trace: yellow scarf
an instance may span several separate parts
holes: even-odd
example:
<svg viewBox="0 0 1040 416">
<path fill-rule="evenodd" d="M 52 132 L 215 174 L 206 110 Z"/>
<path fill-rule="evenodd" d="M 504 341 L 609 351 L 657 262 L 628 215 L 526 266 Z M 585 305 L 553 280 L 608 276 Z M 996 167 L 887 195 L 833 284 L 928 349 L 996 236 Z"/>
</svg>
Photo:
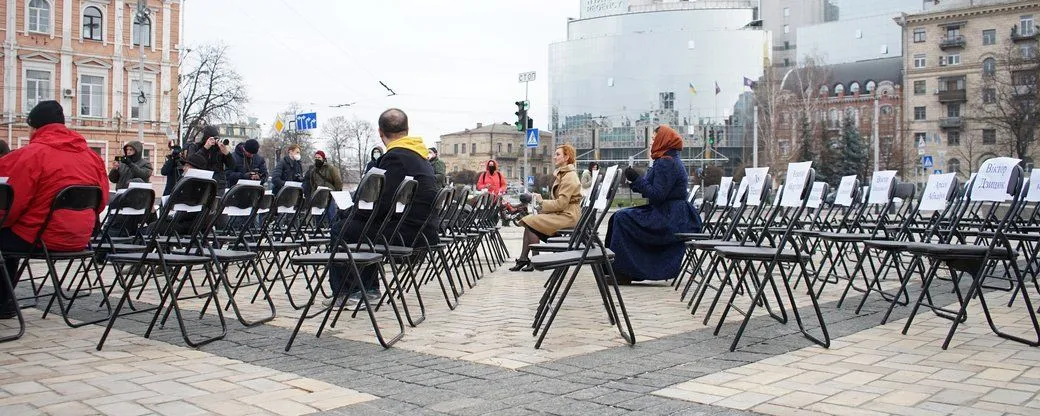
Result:
<svg viewBox="0 0 1040 416">
<path fill-rule="evenodd" d="M 395 148 L 403 148 L 415 152 L 425 159 L 428 157 L 428 150 L 421 137 L 406 136 L 389 143 L 386 150 L 388 151 Z"/>
</svg>

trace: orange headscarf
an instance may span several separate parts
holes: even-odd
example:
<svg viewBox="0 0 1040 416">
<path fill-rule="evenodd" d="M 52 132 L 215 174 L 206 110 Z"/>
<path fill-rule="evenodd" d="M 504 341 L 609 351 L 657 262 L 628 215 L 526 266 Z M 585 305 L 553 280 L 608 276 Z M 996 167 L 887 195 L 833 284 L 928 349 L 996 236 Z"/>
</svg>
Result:
<svg viewBox="0 0 1040 416">
<path fill-rule="evenodd" d="M 656 131 L 651 150 L 651 158 L 656 160 L 664 156 L 669 150 L 681 150 L 683 147 L 683 142 L 679 134 L 673 129 L 666 125 L 660 125 Z"/>
</svg>

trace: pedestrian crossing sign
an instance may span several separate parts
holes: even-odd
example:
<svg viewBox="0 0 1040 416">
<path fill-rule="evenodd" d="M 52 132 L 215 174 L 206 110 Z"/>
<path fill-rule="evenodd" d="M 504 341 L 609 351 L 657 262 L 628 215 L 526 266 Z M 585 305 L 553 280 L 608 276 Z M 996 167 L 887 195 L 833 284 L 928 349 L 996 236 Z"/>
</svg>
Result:
<svg viewBox="0 0 1040 416">
<path fill-rule="evenodd" d="M 526 146 L 529 148 L 535 148 L 539 146 L 539 129 L 528 129 L 526 137 Z"/>
</svg>

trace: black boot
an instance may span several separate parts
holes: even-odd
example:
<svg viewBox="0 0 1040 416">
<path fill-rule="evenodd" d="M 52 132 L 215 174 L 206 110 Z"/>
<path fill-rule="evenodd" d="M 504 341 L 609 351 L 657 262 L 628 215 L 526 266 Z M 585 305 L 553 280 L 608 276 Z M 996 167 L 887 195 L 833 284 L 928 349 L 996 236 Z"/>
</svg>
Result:
<svg viewBox="0 0 1040 416">
<path fill-rule="evenodd" d="M 526 269 L 531 267 L 529 259 L 516 259 L 513 267 L 509 268 L 510 271 L 522 271 L 520 270 L 530 271 Z M 530 269 L 533 270 L 533 268 Z"/>
<path fill-rule="evenodd" d="M 529 262 L 521 269 L 521 271 L 526 272 L 531 272 L 535 270 L 533 265 Z"/>
</svg>

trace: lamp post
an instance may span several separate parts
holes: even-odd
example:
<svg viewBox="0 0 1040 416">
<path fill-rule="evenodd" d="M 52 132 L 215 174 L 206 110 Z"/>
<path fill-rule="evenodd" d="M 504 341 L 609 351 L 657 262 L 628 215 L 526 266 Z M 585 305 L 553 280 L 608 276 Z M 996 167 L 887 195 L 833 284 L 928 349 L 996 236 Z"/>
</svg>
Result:
<svg viewBox="0 0 1040 416">
<path fill-rule="evenodd" d="M 145 121 L 143 115 L 148 99 L 144 90 L 144 73 L 145 51 L 143 39 L 145 34 L 144 31 L 144 25 L 147 21 L 150 11 L 147 7 L 147 0 L 138 0 L 135 20 L 137 24 L 139 51 L 138 86 L 139 92 L 136 99 L 139 107 L 138 116 L 138 141 L 144 144 L 144 125 Z"/>
</svg>

